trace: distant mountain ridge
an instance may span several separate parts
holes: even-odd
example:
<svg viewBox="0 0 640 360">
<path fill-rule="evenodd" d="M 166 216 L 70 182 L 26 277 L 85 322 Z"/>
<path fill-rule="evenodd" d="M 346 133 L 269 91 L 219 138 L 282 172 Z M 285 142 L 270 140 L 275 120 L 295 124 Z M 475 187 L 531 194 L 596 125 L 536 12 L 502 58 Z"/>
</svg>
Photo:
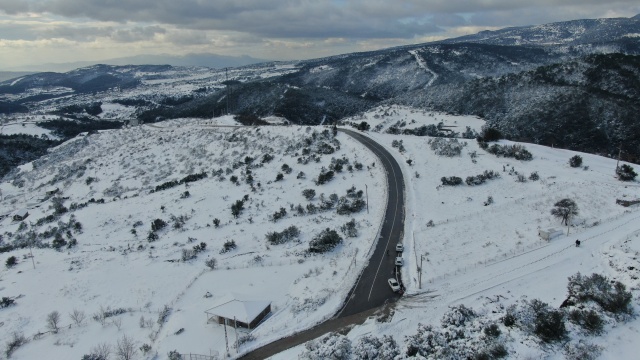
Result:
<svg viewBox="0 0 640 360">
<path fill-rule="evenodd" d="M 640 36 L 640 14 L 630 18 L 592 19 L 576 20 L 539 25 L 507 28 L 493 31 L 483 31 L 479 33 L 442 41 L 446 43 L 466 43 L 470 42 L 497 45 L 556 45 L 577 46 L 585 44 L 605 44 L 620 41 L 629 36 Z"/>
<path fill-rule="evenodd" d="M 102 65 L 79 69 L 64 74 L 44 73 L 26 76 L 19 80 L 0 82 L 0 99 L 9 110 L 12 103 L 39 111 L 52 108 L 84 109 L 92 102 L 114 102 L 128 106 L 132 115 L 146 122 L 183 117 L 209 118 L 215 114 L 250 114 L 260 116 L 276 115 L 298 124 L 324 124 L 363 112 L 382 104 L 400 104 L 461 114 L 472 114 L 485 118 L 489 125 L 498 128 L 507 138 L 605 155 L 617 153 L 621 144 L 627 161 L 640 161 L 640 92 L 640 35 L 640 15 L 629 18 L 575 20 L 550 24 L 504 29 L 436 42 L 294 62 L 274 62 L 235 68 L 226 71 L 166 66 L 114 66 Z M 47 94 L 31 95 L 44 86 L 49 86 Z"/>
<path fill-rule="evenodd" d="M 27 70 L 32 73 L 37 71 L 48 72 L 67 72 L 79 68 L 92 66 L 98 64 L 104 64 L 116 66 L 137 65 L 165 65 L 191 67 L 207 67 L 214 68 L 237 67 L 269 61 L 267 60 L 254 58 L 246 55 L 240 56 L 228 56 L 209 53 L 191 53 L 183 55 L 171 55 L 167 54 L 155 55 L 140 55 L 116 58 L 99 61 L 82 61 L 66 63 L 49 63 L 35 66 L 35 65 L 22 66 L 5 70 L 18 70 L 22 71 Z"/>
</svg>

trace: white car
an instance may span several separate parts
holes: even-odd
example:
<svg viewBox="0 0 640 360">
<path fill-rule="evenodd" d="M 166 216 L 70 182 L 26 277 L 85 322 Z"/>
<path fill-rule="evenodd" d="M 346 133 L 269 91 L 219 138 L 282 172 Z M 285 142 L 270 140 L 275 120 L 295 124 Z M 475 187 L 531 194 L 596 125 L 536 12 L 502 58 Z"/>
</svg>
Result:
<svg viewBox="0 0 640 360">
<path fill-rule="evenodd" d="M 397 280 L 393 278 L 389 278 L 388 281 L 389 285 L 391 288 L 393 292 L 399 292 L 401 288 Z"/>
<path fill-rule="evenodd" d="M 398 266 L 402 266 L 403 264 L 403 258 L 399 256 L 395 258 L 395 265 Z"/>
<path fill-rule="evenodd" d="M 399 252 L 403 252 L 404 248 L 403 249 L 403 245 L 402 243 L 398 243 L 396 246 L 396 251 Z"/>
</svg>

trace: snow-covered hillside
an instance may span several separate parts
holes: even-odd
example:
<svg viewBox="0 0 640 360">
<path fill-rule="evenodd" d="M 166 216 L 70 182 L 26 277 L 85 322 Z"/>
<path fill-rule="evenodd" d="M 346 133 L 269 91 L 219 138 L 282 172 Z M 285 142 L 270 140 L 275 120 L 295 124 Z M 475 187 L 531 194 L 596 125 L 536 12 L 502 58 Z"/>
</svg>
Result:
<svg viewBox="0 0 640 360">
<path fill-rule="evenodd" d="M 29 238 L 52 244 L 58 227 L 64 241 L 78 240 L 74 247 L 19 249 L 3 254 L 19 258 L 16 266 L 2 269 L 1 296 L 14 298 L 16 304 L 0 310 L 3 319 L 0 343 L 8 343 L 17 331 L 30 340 L 11 355 L 15 359 L 32 359 L 47 353 L 53 358 L 80 358 L 102 343 L 115 347 L 126 336 L 135 341 L 138 359 L 165 358 L 169 352 L 222 355 L 226 353 L 224 328 L 208 321 L 204 312 L 232 292 L 247 299 L 272 301 L 273 314 L 251 334 L 254 338 L 240 347 L 240 353 L 333 316 L 364 263 L 377 235 L 386 200 L 384 175 L 377 159 L 355 140 L 340 132 L 334 140 L 329 128 L 288 126 L 230 128 L 230 118 L 216 121 L 188 119 L 102 132 L 68 141 L 0 185 L 3 245 L 30 242 Z M 370 321 L 326 342 L 335 348 L 349 345 L 355 355 L 374 337 L 391 336 L 402 359 L 422 337 L 446 324 L 450 335 L 465 331 L 452 348 L 482 349 L 489 341 L 482 330 L 493 322 L 498 323 L 498 340 L 513 358 L 570 358 L 571 351 L 585 343 L 602 346 L 603 359 L 632 358 L 639 320 L 606 315 L 603 335 L 590 336 L 568 321 L 568 342 L 547 344 L 519 328 L 507 328 L 500 322 L 510 304 L 524 306 L 536 298 L 557 309 L 567 296 L 567 278 L 578 272 L 588 275 L 595 272 L 624 283 L 633 292 L 633 306 L 638 312 L 638 260 L 640 225 L 638 207 L 621 207 L 615 199 L 640 199 L 638 182 L 621 182 L 614 177 L 616 160 L 522 143 L 533 157 L 529 162 L 496 156 L 480 148 L 475 140 L 458 139 L 450 143 L 432 137 L 385 134 L 391 127 L 413 129 L 434 124 L 456 132 L 479 131 L 483 121 L 474 117 L 458 117 L 396 106 L 379 108 L 344 122 L 357 124 L 366 120 L 371 126 L 369 136 L 389 148 L 403 168 L 407 195 L 403 280 L 408 292 L 394 307 L 391 318 Z M 309 242 L 325 228 L 335 229 L 345 241 L 325 255 L 308 255 Z M 354 199 L 345 195 L 350 188 L 368 191 L 369 211 L 338 215 L 335 206 Z M 550 214 L 556 201 L 572 198 L 580 209 L 569 230 Z M 487 171 L 499 175 L 478 185 L 442 186 L 441 177 L 474 177 Z M 298 228 L 301 237 L 280 245 L 269 244 L 265 235 L 292 227 Z M 300 346 L 274 357 L 281 359 L 312 358 L 322 351 Z M 47 333 L 47 316 L 54 311 L 61 313 L 60 331 Z M 334 179 L 322 185 L 314 183 L 323 168 L 336 170 Z M 540 239 L 538 231 L 551 228 L 562 232 L 549 242 Z M 24 225 L 10 218 L 23 207 L 30 211 Z M 85 312 L 86 318 L 79 326 L 67 315 L 75 310 Z M 345 226 L 353 217 L 359 235 L 349 239 Z M 461 314 L 459 304 L 472 308 L 475 315 L 450 320 Z M 582 167 L 569 167 L 569 159 L 576 154 L 583 158 Z M 230 355 L 236 355 L 234 329 L 229 329 Z M 315 189 L 315 196 L 310 202 L 301 194 L 304 189 Z M 151 231 L 155 219 L 168 222 L 165 228 Z M 244 204 L 237 219 L 232 214 L 232 205 Z M 122 313 L 97 320 L 107 309 Z M 157 322 L 166 305 L 170 312 L 164 322 Z M 218 264 L 212 271 L 204 263 L 214 257 Z M 69 211 L 48 219 L 61 205 Z M 446 148 L 445 154 L 461 150 L 458 156 L 435 155 Z M 339 201 L 330 208 L 331 194 L 336 194 Z M 145 343 L 152 348 L 146 355 L 140 347 Z M 327 209 L 311 213 L 324 202 Z M 341 158 L 348 160 L 337 173 Z M 576 239 L 583 241 L 580 248 L 573 246 Z M 60 194 L 45 194 L 58 187 Z M 344 359 L 357 358 L 344 351 Z M 287 213 L 277 220 L 281 207 Z M 249 341 L 244 330 L 238 336 Z M 434 326 L 429 331 L 418 324 Z M 422 282 L 418 270 L 422 260 Z"/>
<path fill-rule="evenodd" d="M 59 232 L 64 242 L 78 241 L 76 246 L 62 245 L 58 251 L 51 248 L 21 248 L 4 254 L 18 257 L 18 265 L 2 269 L 2 296 L 14 298 L 16 305 L 3 309 L 2 344 L 7 343 L 16 331 L 33 340 L 15 352 L 11 358 L 31 359 L 45 352 L 56 358 L 80 358 L 101 342 L 114 345 L 123 334 L 131 337 L 138 345 L 149 344 L 153 353 L 165 354 L 172 350 L 204 354 L 225 352 L 224 330 L 216 324 L 208 324 L 204 311 L 231 292 L 244 298 L 271 301 L 273 314 L 253 333 L 256 343 L 273 339 L 323 319 L 337 310 L 364 263 L 379 227 L 386 199 L 384 177 L 380 166 L 372 167 L 377 160 L 358 143 L 343 135 L 337 139 L 325 128 L 285 127 L 236 128 L 193 125 L 192 121 L 166 123 L 104 132 L 67 141 L 2 185 L 2 229 L 3 245 L 32 242 L 51 244 Z M 308 255 L 309 242 L 327 227 L 338 232 L 344 240 L 335 250 L 325 255 Z M 337 207 L 345 201 L 352 202 L 346 191 L 355 187 L 354 197 L 368 185 L 369 213 L 364 209 L 349 215 L 337 215 Z M 279 246 L 266 241 L 267 233 L 280 232 L 295 225 L 301 235 Z M 56 334 L 35 335 L 47 331 L 46 316 L 55 310 L 61 314 L 61 330 Z M 123 309 L 125 313 L 108 318 L 104 325 L 91 318 L 103 309 Z M 335 172 L 334 179 L 321 186 L 314 183 L 323 168 Z M 75 310 L 84 312 L 87 318 L 79 327 L 67 315 Z M 172 187 L 170 182 L 205 173 L 207 177 Z M 357 236 L 349 237 L 340 229 L 353 219 Z M 29 215 L 24 222 L 12 220 L 13 213 L 27 207 Z M 155 323 L 165 305 L 172 310 L 165 324 Z M 57 211 L 51 207 L 56 198 L 69 211 L 46 218 Z M 160 219 L 167 223 L 165 228 L 151 232 L 153 220 Z M 236 219 L 232 214 L 232 206 L 240 201 L 244 208 Z M 315 189 L 316 195 L 309 201 L 301 194 L 304 189 Z M 217 268 L 211 271 L 204 263 L 215 257 Z M 193 255 L 190 250 L 204 242 L 205 249 Z M 60 189 L 58 194 L 47 196 L 51 188 Z M 28 255 L 33 251 L 35 270 Z M 183 327 L 185 335 L 173 335 Z"/>
</svg>

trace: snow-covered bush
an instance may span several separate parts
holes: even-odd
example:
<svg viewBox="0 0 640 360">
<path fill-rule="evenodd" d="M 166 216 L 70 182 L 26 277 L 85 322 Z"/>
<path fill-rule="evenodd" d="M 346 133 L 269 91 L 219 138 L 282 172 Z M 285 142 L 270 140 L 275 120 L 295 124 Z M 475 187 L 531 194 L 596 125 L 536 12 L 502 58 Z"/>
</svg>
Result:
<svg viewBox="0 0 640 360">
<path fill-rule="evenodd" d="M 13 353 L 16 350 L 21 346 L 25 344 L 28 341 L 22 333 L 14 332 L 11 339 L 7 343 L 6 347 L 5 354 L 7 358 L 10 358 Z"/>
<path fill-rule="evenodd" d="M 313 189 L 305 189 L 302 191 L 302 195 L 308 200 L 312 200 L 315 197 L 316 193 L 317 192 Z"/>
<path fill-rule="evenodd" d="M 510 145 L 506 145 L 502 146 L 497 144 L 492 145 L 482 149 L 484 149 L 491 154 L 498 156 L 502 156 L 506 158 L 514 158 L 518 160 L 528 161 L 533 159 L 532 154 L 523 146 L 518 144 Z"/>
<path fill-rule="evenodd" d="M 214 270 L 217 265 L 217 259 L 215 258 L 210 258 L 205 261 L 205 265 L 211 269 L 212 270 Z"/>
<path fill-rule="evenodd" d="M 443 328 L 451 326 L 456 327 L 463 327 L 469 322 L 473 320 L 476 316 L 475 312 L 472 309 L 468 308 L 462 304 L 453 307 L 442 316 L 441 323 Z"/>
<path fill-rule="evenodd" d="M 595 335 L 601 334 L 603 330 L 604 322 L 600 315 L 594 310 L 590 310 L 574 309 L 569 312 L 568 317 L 569 321 L 581 327 L 588 333 Z"/>
<path fill-rule="evenodd" d="M 471 186 L 480 185 L 484 183 L 488 180 L 495 179 L 500 177 L 500 174 L 498 172 L 485 170 L 482 174 L 479 174 L 475 176 L 471 176 L 467 177 L 465 181 L 467 185 Z"/>
<path fill-rule="evenodd" d="M 634 311 L 631 305 L 632 295 L 627 289 L 625 285 L 617 281 L 611 281 L 606 277 L 595 273 L 590 276 L 583 276 L 579 273 L 569 277 L 568 290 L 568 302 L 581 303 L 592 301 L 599 305 L 604 310 L 616 314 L 630 314 Z"/>
<path fill-rule="evenodd" d="M 184 262 L 188 261 L 197 257 L 197 254 L 195 250 L 191 249 L 182 249 L 182 251 L 181 260 Z"/>
<path fill-rule="evenodd" d="M 623 165 L 616 168 L 616 176 L 617 174 L 619 180 L 624 181 L 630 181 L 634 180 L 637 175 L 637 173 L 633 170 L 635 169 L 627 164 L 623 164 Z"/>
<path fill-rule="evenodd" d="M 428 141 L 428 144 L 430 144 L 430 148 L 434 151 L 436 155 L 449 157 L 460 156 L 463 147 L 468 144 L 465 142 L 460 142 L 456 139 L 439 137 L 437 138 L 433 138 Z"/>
<path fill-rule="evenodd" d="M 525 331 L 533 334 L 537 336 L 543 341 L 547 343 L 551 343 L 565 339 L 567 335 L 567 330 L 564 321 L 564 315 L 562 311 L 552 308 L 548 304 L 536 299 L 529 301 L 524 301 L 522 306 L 518 310 L 516 314 L 519 327 Z"/>
<path fill-rule="evenodd" d="M 346 336 L 332 332 L 319 339 L 310 341 L 305 344 L 305 351 L 300 356 L 301 359 L 314 360 L 347 360 L 351 358 L 352 345 L 350 340 Z"/>
<path fill-rule="evenodd" d="M 320 173 L 318 176 L 316 181 L 316 185 L 320 185 L 324 184 L 334 178 L 334 172 L 330 170 L 326 170 L 323 166 Z"/>
<path fill-rule="evenodd" d="M 234 240 L 229 240 L 231 241 L 227 241 L 223 244 L 223 248 L 220 252 L 220 254 L 223 254 L 228 252 L 232 250 L 237 248 L 237 246 Z"/>
<path fill-rule="evenodd" d="M 292 240 L 298 239 L 300 234 L 299 230 L 296 226 L 292 225 L 281 232 L 270 232 L 266 234 L 266 240 L 272 245 L 276 245 L 283 244 Z"/>
<path fill-rule="evenodd" d="M 597 345 L 582 341 L 582 340 L 576 343 L 572 342 L 567 343 L 564 347 L 564 354 L 567 360 L 593 360 L 597 359 L 600 355 L 602 351 L 601 347 Z"/>
<path fill-rule="evenodd" d="M 574 168 L 580 167 L 582 164 L 583 160 L 581 156 L 579 155 L 575 155 L 569 159 L 569 165 Z"/>
<path fill-rule="evenodd" d="M 343 225 L 340 229 L 343 234 L 347 237 L 352 238 L 357 237 L 358 234 L 356 226 L 357 225 L 355 219 L 351 219 L 351 220 Z"/>
<path fill-rule="evenodd" d="M 160 325 L 164 324 L 168 318 L 169 314 L 170 316 L 171 308 L 167 305 L 165 305 L 159 312 L 157 322 Z"/>
<path fill-rule="evenodd" d="M 322 253 L 330 251 L 343 241 L 342 237 L 334 230 L 327 228 L 321 232 L 314 237 L 309 244 L 309 251 L 313 253 Z"/>
<path fill-rule="evenodd" d="M 456 176 L 453 176 L 449 177 L 442 177 L 441 179 L 442 185 L 447 186 L 456 186 L 462 184 L 463 181 L 462 178 Z"/>
<path fill-rule="evenodd" d="M 272 214 L 270 218 L 271 218 L 271 221 L 276 222 L 280 219 L 284 218 L 286 216 L 287 212 L 285 208 L 284 207 L 280 207 L 280 209 Z"/>
<path fill-rule="evenodd" d="M 163 220 L 158 218 L 154 220 L 153 219 L 151 226 L 151 231 L 158 231 L 166 227 L 167 225 L 167 223 Z"/>
<path fill-rule="evenodd" d="M 358 339 L 358 340 L 352 348 L 352 354 L 354 359 L 392 359 L 401 354 L 397 343 L 391 336 L 385 335 L 381 338 L 370 335 L 366 335 Z"/>
<path fill-rule="evenodd" d="M 360 212 L 366 206 L 366 202 L 360 198 L 353 199 L 352 201 L 345 197 L 341 197 L 338 201 L 337 205 L 336 210 L 339 215 L 348 215 L 354 213 Z"/>
</svg>

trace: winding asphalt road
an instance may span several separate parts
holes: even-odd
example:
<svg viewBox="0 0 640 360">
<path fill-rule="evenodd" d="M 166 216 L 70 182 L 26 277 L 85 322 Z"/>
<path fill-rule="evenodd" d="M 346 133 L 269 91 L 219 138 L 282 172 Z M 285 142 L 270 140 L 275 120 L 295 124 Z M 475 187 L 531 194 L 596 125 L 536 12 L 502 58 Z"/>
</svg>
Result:
<svg viewBox="0 0 640 360">
<path fill-rule="evenodd" d="M 365 268 L 358 281 L 350 293 L 344 306 L 336 316 L 341 317 L 348 316 L 383 305 L 390 300 L 396 300 L 401 296 L 392 292 L 387 281 L 391 277 L 396 277 L 394 264 L 396 255 L 395 247 L 397 243 L 402 241 L 404 226 L 404 181 L 400 166 L 389 152 L 383 147 L 368 137 L 352 130 L 340 129 L 340 131 L 348 134 L 366 146 L 378 157 L 385 169 L 387 175 L 388 191 L 387 207 L 383 223 L 377 243 L 368 264 Z"/>
<path fill-rule="evenodd" d="M 384 221 L 370 259 L 356 283 L 351 290 L 343 306 L 333 318 L 310 329 L 271 343 L 248 353 L 239 358 L 245 360 L 264 359 L 310 340 L 317 338 L 330 331 L 336 331 L 347 326 L 362 322 L 369 316 L 373 315 L 382 306 L 389 302 L 393 302 L 400 298 L 399 294 L 392 292 L 387 282 L 388 278 L 395 277 L 395 246 L 403 238 L 404 220 L 405 216 L 404 182 L 400 166 L 386 149 L 368 137 L 358 132 L 340 128 L 339 131 L 349 135 L 369 148 L 378 158 L 385 169 L 387 175 L 388 191 L 387 206 Z"/>
</svg>

